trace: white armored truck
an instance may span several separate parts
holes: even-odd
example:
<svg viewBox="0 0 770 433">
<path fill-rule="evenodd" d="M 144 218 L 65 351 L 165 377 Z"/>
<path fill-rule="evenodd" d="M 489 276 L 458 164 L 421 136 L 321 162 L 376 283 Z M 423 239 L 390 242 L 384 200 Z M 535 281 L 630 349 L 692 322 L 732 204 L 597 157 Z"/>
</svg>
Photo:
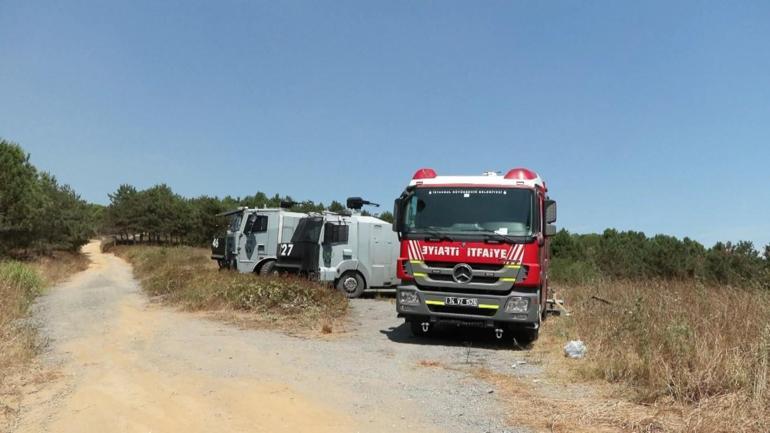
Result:
<svg viewBox="0 0 770 433">
<path fill-rule="evenodd" d="M 360 209 L 365 204 L 373 204 L 359 198 L 349 198 L 347 207 L 354 210 L 351 216 L 327 212 L 322 214 L 310 214 L 301 220 L 290 241 L 278 244 L 277 259 L 274 270 L 279 273 L 291 273 L 303 275 L 313 279 L 333 284 L 350 298 L 360 297 L 366 289 L 374 289 L 396 287 L 399 282 L 396 273 L 396 264 L 399 252 L 399 242 L 389 223 L 374 217 L 360 215 Z"/>
<path fill-rule="evenodd" d="M 217 262 L 221 268 L 236 269 L 240 272 L 245 273 L 255 272 L 263 275 L 271 273 L 276 260 L 276 253 L 279 243 L 287 242 L 291 239 L 295 229 L 300 221 L 308 215 L 303 213 L 291 212 L 281 208 L 271 208 L 257 209 L 243 207 L 217 215 L 230 218 L 226 236 L 214 238 L 211 247 L 212 253 L 211 258 Z"/>
</svg>

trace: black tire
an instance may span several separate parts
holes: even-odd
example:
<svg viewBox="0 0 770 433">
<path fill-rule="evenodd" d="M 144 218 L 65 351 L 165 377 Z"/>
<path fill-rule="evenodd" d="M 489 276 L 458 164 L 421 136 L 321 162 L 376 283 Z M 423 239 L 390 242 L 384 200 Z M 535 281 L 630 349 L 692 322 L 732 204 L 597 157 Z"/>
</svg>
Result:
<svg viewBox="0 0 770 433">
<path fill-rule="evenodd" d="M 514 337 L 516 341 L 520 346 L 524 347 L 528 346 L 538 339 L 539 335 L 539 329 L 533 329 L 524 328 L 520 329 L 513 330 Z"/>
<path fill-rule="evenodd" d="M 258 272 L 260 276 L 265 276 L 274 274 L 275 261 L 271 260 L 262 265 Z"/>
<path fill-rule="evenodd" d="M 338 281 L 336 287 L 349 298 L 358 298 L 364 293 L 366 286 L 364 279 L 358 272 L 350 271 L 343 274 Z"/>
</svg>

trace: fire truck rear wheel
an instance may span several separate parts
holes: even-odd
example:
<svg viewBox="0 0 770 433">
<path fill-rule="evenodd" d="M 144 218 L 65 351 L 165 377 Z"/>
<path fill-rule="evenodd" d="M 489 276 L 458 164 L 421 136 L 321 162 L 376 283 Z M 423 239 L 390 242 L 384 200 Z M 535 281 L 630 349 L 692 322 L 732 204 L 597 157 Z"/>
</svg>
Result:
<svg viewBox="0 0 770 433">
<path fill-rule="evenodd" d="M 340 278 L 337 283 L 337 288 L 345 294 L 349 298 L 357 298 L 362 295 L 366 287 L 363 277 L 358 272 L 345 272 Z"/>
</svg>

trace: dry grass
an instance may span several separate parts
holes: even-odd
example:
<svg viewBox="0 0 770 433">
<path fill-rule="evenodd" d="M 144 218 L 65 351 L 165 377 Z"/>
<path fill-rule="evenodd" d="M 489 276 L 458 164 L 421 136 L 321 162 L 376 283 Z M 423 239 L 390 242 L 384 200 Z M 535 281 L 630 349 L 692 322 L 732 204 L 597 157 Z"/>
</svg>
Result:
<svg viewBox="0 0 770 433">
<path fill-rule="evenodd" d="M 347 299 L 340 293 L 328 286 L 293 277 L 261 277 L 254 275 L 218 270 L 205 249 L 186 247 L 116 246 L 109 250 L 133 263 L 135 273 L 142 282 L 142 286 L 147 293 L 167 303 L 179 306 L 189 311 L 229 311 L 249 313 L 252 320 L 245 318 L 239 322 L 255 325 L 283 327 L 301 330 L 313 329 L 326 334 L 333 332 L 333 324 L 345 316 L 348 305 Z"/>
<path fill-rule="evenodd" d="M 549 321 L 531 356 L 545 361 L 550 377 L 559 376 L 569 383 L 574 379 L 593 382 L 591 389 L 603 390 L 596 395 L 575 399 L 556 397 L 562 393 L 532 393 L 532 387 L 521 387 L 510 378 L 488 374 L 487 378 L 510 390 L 512 402 L 527 407 L 535 414 L 530 425 L 545 431 L 604 431 L 719 432 L 770 432 L 770 376 L 770 295 L 767 291 L 705 287 L 694 282 L 616 282 L 569 288 L 562 291 L 572 315 Z M 560 355 L 560 347 L 569 339 L 582 339 L 588 344 L 589 354 L 585 360 L 568 360 Z M 615 385 L 601 385 L 597 380 Z M 611 303 L 600 302 L 595 296 Z"/>
<path fill-rule="evenodd" d="M 522 425 L 539 432 L 580 433 L 605 432 L 633 432 L 644 433 L 681 431 L 681 416 L 676 410 L 666 406 L 659 407 L 639 405 L 621 398 L 606 395 L 603 390 L 595 385 L 588 387 L 572 385 L 536 384 L 527 379 L 481 370 L 473 374 L 478 378 L 493 383 L 510 410 L 506 415 L 512 425 Z"/>
<path fill-rule="evenodd" d="M 83 270 L 88 266 L 88 259 L 80 254 L 64 253 L 56 253 L 50 256 L 41 258 L 28 262 L 9 261 L 0 263 L 0 388 L 7 375 L 26 363 L 35 355 L 37 347 L 34 330 L 22 320 L 26 315 L 30 306 L 36 297 L 41 293 L 43 288 L 60 282 L 76 272 Z"/>
<path fill-rule="evenodd" d="M 28 263 L 34 267 L 43 278 L 46 286 L 52 286 L 64 281 L 76 273 L 87 269 L 90 262 L 88 258 L 82 253 L 75 253 L 63 251 L 55 251 L 48 255 L 39 257 Z"/>
<path fill-rule="evenodd" d="M 770 293 L 762 290 L 747 290 L 732 288 L 707 288 L 695 283 L 654 283 L 616 283 L 569 289 L 568 295 L 572 300 L 575 337 L 580 337 L 589 343 L 591 364 L 587 374 L 614 382 L 625 382 L 638 388 L 642 399 L 652 401 L 664 396 L 683 403 L 697 403 L 706 399 L 738 392 L 759 403 L 768 403 L 770 399 L 770 377 L 768 373 L 770 354 Z M 608 300 L 613 304 L 594 301 L 592 295 Z"/>
<path fill-rule="evenodd" d="M 18 402 L 21 387 L 31 380 L 39 380 L 25 374 L 30 370 L 32 361 L 40 348 L 35 328 L 23 320 L 35 298 L 42 293 L 43 288 L 60 282 L 69 276 L 87 267 L 88 259 L 79 254 L 56 252 L 50 256 L 38 258 L 27 262 L 10 261 L 0 262 L 0 428 L 17 412 L 14 402 Z"/>
<path fill-rule="evenodd" d="M 24 317 L 35 297 L 39 295 L 44 285 L 44 280 L 32 266 L 17 262 L 2 262 L 0 266 L 0 389 L 2 388 L 7 376 L 13 373 L 20 366 L 27 362 L 35 353 L 35 340 L 33 330 L 21 323 L 20 319 Z"/>
</svg>

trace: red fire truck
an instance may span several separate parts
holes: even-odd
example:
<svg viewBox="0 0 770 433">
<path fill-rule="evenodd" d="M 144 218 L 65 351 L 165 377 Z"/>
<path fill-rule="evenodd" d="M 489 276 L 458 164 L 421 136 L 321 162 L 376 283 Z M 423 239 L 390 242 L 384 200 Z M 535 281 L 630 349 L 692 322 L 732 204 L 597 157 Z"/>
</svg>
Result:
<svg viewBox="0 0 770 433">
<path fill-rule="evenodd" d="M 536 172 L 523 168 L 515 168 L 502 175 L 491 171 L 479 176 L 440 176 L 432 169 L 425 168 L 417 171 L 406 189 L 395 202 L 393 227 L 400 239 L 400 253 L 398 261 L 398 277 L 403 281 L 397 290 L 397 313 L 409 323 L 413 335 L 429 334 L 436 323 L 443 322 L 463 326 L 493 328 L 498 339 L 511 334 L 519 343 L 528 343 L 536 339 L 545 314 L 548 287 L 549 237 L 556 233 L 556 202 L 549 198 L 546 184 Z"/>
</svg>

